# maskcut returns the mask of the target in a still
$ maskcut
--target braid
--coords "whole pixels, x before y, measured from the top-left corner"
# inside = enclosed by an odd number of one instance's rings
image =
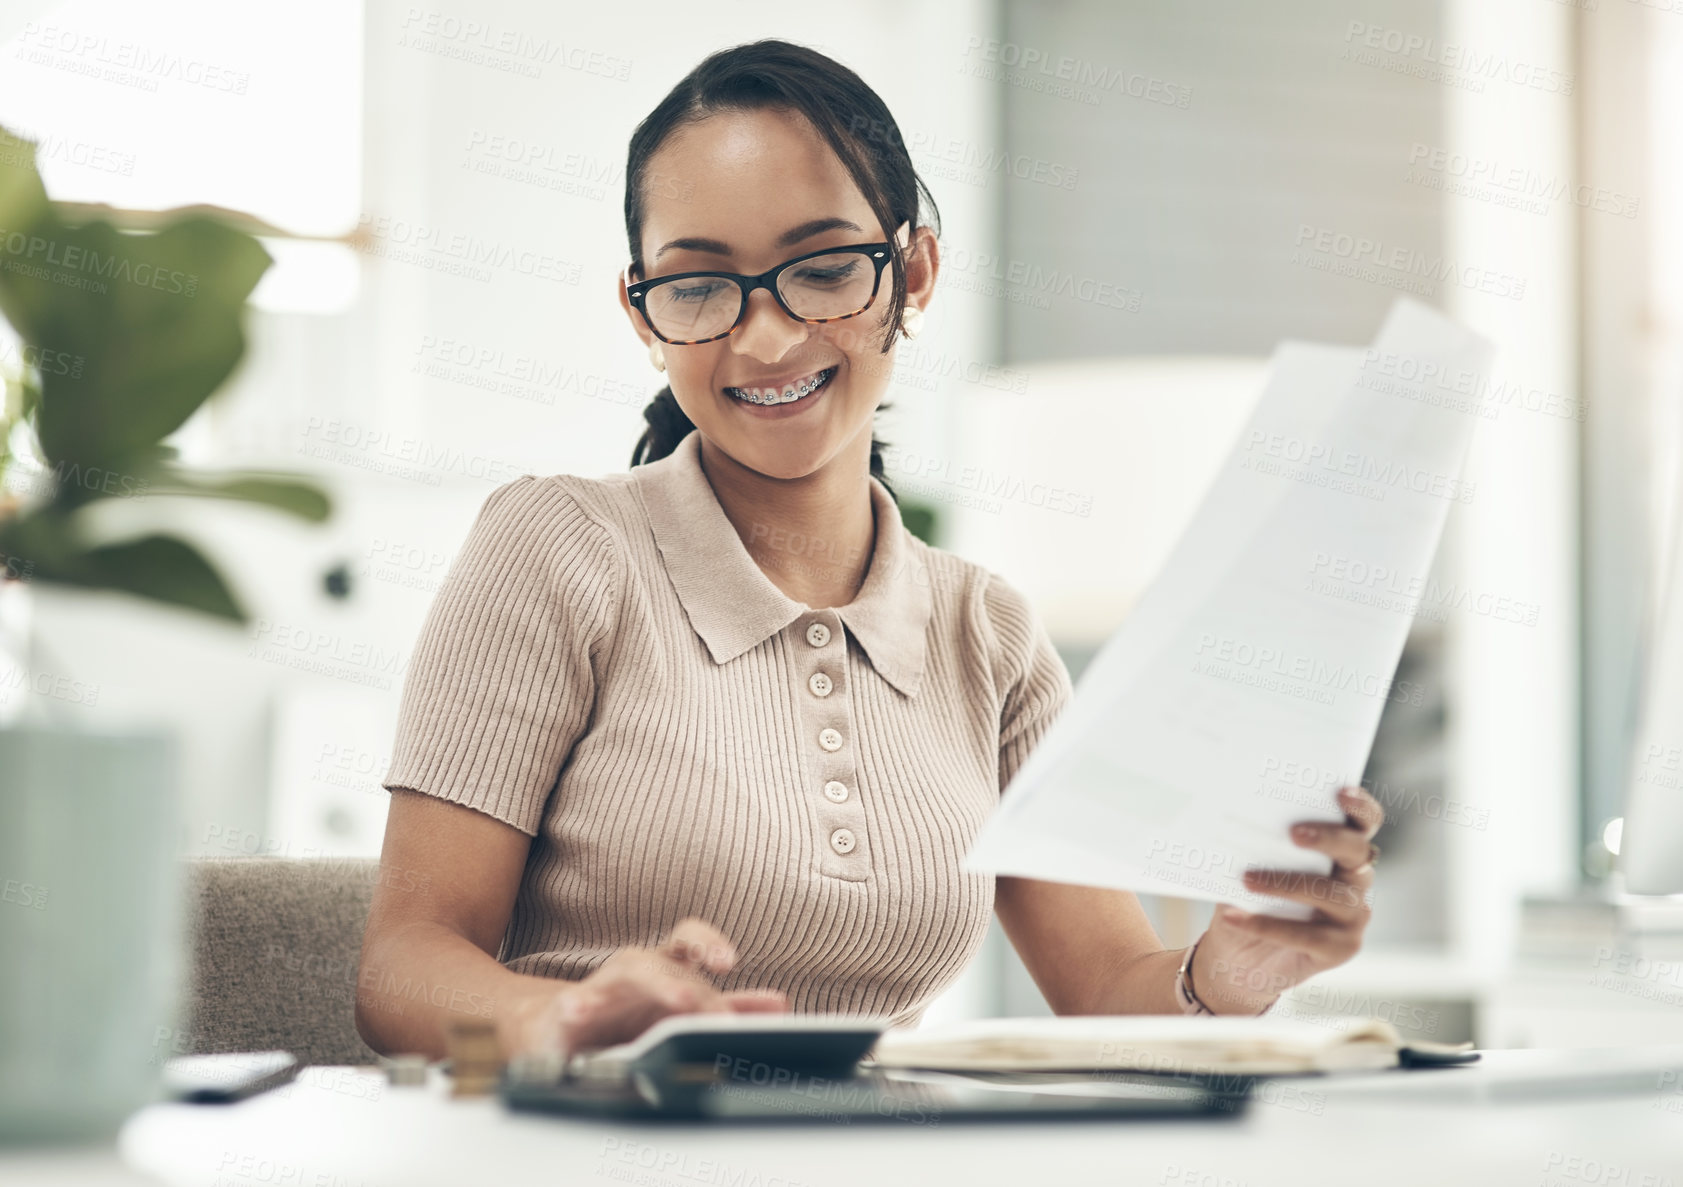
[[[668,385],[660,390],[646,407],[643,414],[648,427],[636,443],[631,463],[634,466],[658,460],[671,454],[681,440],[694,429],[694,425],[681,409]]]
[[[883,456],[883,450],[886,443],[878,438],[873,434],[871,442],[871,449],[869,465],[871,476],[877,479],[884,487],[897,504],[898,497],[892,486],[887,480]]]

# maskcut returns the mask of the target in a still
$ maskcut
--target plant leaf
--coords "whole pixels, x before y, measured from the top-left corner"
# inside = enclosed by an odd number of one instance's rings
[[[48,199],[35,165],[36,145],[0,126],[0,227],[9,232],[28,233],[49,211]],[[19,331],[27,336],[26,327],[18,324]]]
[[[34,145],[0,129],[0,143],[16,149],[0,155],[0,314],[49,361],[39,367],[44,398],[37,427],[42,451],[51,462],[115,470],[180,427],[231,373],[246,349],[242,323],[244,302],[272,261],[257,239],[206,216],[185,216],[152,234],[125,234],[103,219],[73,226],[62,219],[47,198],[37,170]],[[72,503],[98,497],[72,491]]]
[[[49,460],[115,470],[180,427],[229,376],[246,349],[241,319],[245,299],[271,261],[254,239],[205,218],[189,218],[151,235],[125,235],[103,221],[74,228],[56,222],[37,235],[47,276],[0,273],[0,286],[23,298],[38,346],[76,361],[77,366],[43,373],[38,429],[42,450]]]
[[[123,592],[244,625],[248,617],[219,572],[195,547],[176,537],[154,534],[132,540],[97,546],[67,558],[67,567],[57,570],[36,568],[31,579]]]
[[[314,484],[300,480],[254,474],[237,474],[221,476],[203,476],[172,469],[160,471],[157,477],[147,478],[146,494],[174,494],[216,497],[265,505],[287,513],[309,522],[324,522],[331,513],[331,502],[327,494]]]

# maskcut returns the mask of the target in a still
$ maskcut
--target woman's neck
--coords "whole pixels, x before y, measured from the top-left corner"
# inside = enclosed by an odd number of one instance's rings
[[[744,467],[701,439],[701,467],[725,514],[760,569],[785,595],[814,609],[845,605],[854,599],[866,575],[875,546],[874,514],[869,487],[869,440],[867,435],[814,474],[796,480],[770,478]]]

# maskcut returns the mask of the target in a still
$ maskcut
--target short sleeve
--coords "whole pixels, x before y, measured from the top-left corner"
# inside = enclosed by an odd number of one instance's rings
[[[415,791],[471,807],[534,837],[563,764],[589,720],[595,697],[595,658],[602,653],[615,621],[617,555],[606,527],[589,516],[557,479],[525,476],[494,489],[483,504],[458,555],[428,610],[406,675],[392,757],[382,786]]]
[[[999,787],[1002,794],[1020,766],[1072,696],[1072,682],[1042,620],[1025,597],[996,574],[989,574],[983,604],[999,649],[994,668],[1002,693],[999,758]]]

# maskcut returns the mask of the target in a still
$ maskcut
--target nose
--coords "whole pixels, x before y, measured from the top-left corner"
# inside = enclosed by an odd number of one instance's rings
[[[807,339],[815,327],[793,319],[786,314],[769,291],[760,289],[750,294],[744,320],[728,340],[734,353],[751,357],[766,364],[778,362],[794,346]]]

